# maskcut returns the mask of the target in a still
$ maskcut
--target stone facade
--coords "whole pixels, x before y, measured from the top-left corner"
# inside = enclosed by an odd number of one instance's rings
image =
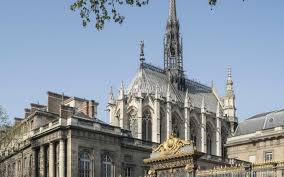
[[[226,147],[227,147],[228,157],[248,161],[254,163],[260,162],[275,161],[283,161],[284,157],[284,131],[283,127],[284,123],[284,110],[275,111],[268,113],[260,114],[250,118],[240,123],[240,124],[233,136],[228,139]]]
[[[152,143],[136,139],[131,137],[131,133],[118,127],[111,126],[99,120],[95,117],[89,117],[95,115],[96,105],[95,101],[90,101],[74,97],[69,97],[49,92],[48,107],[34,108],[24,119],[8,132],[14,132],[12,140],[7,136],[1,140],[0,155],[0,177],[6,177],[10,176],[37,177],[75,177],[82,176],[86,177],[103,176],[108,172],[111,177],[128,174],[131,176],[143,176],[148,169],[143,163],[143,159],[147,158],[151,152]],[[91,108],[84,103],[93,103]],[[60,98],[62,102],[54,101]],[[19,132],[14,129],[21,129]]]

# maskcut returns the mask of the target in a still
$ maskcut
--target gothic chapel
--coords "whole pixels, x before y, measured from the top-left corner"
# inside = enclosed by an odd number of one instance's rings
[[[198,151],[212,155],[226,157],[226,152],[224,146],[227,139],[234,131],[237,126],[238,122],[236,115],[235,99],[231,69],[228,69],[228,75],[226,87],[226,94],[222,97],[218,95],[214,86],[210,87],[191,80],[187,78],[184,72],[183,59],[183,51],[182,38],[179,31],[180,27],[176,11],[176,0],[169,0],[169,11],[164,40],[164,69],[145,63],[144,52],[144,44],[142,40],[141,45],[140,66],[135,76],[126,90],[122,82],[118,97],[116,99],[111,88],[109,97],[108,108],[111,125],[130,130],[134,138],[160,143],[164,141],[174,132],[178,137],[187,140],[192,139],[196,146]]]

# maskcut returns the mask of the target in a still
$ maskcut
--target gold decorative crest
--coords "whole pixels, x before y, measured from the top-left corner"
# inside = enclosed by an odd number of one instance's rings
[[[158,152],[162,155],[173,155],[177,153],[181,148],[187,145],[191,145],[192,143],[193,142],[189,141],[182,140],[176,137],[176,135],[172,134],[164,143],[160,145],[155,149],[154,148],[154,152]]]

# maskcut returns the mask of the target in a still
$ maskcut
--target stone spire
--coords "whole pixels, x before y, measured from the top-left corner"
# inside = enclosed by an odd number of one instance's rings
[[[176,0],[170,0],[169,3],[169,20],[173,21],[177,21],[176,8]]]
[[[115,100],[114,102],[114,96],[112,87],[110,87],[109,98],[108,104],[109,103],[110,104],[114,104]]]
[[[166,29],[166,32],[164,40],[164,69],[171,74],[171,81],[174,85],[178,87],[179,90],[184,90],[185,86],[184,80],[183,65],[182,42],[179,31],[179,27],[180,27],[176,11],[176,0],[169,0],[169,11]]]
[[[232,74],[232,70],[230,65],[228,68],[228,71],[227,81],[226,88],[226,95],[229,96],[234,96],[233,83]]]
[[[124,84],[122,80],[121,85],[121,87],[119,92],[119,96],[118,99],[120,100],[124,99],[125,92],[124,88]]]
[[[232,71],[231,67],[229,65],[228,70],[227,80],[226,87],[226,94],[224,98],[224,108],[223,113],[225,117],[227,117],[231,124],[231,132],[233,133],[237,125],[238,121],[236,116],[236,112],[235,97],[233,86]]]
[[[184,106],[186,108],[190,108],[191,104],[190,101],[189,92],[187,88],[185,97]]]

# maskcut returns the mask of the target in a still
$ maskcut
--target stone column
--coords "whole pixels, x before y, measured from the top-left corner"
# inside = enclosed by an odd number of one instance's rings
[[[54,155],[55,151],[55,145],[52,141],[49,145],[49,158],[48,156],[49,160],[49,170],[48,168],[49,172],[49,177],[55,177],[55,153]]]
[[[205,153],[207,152],[206,145],[207,144],[206,139],[207,141],[206,132],[206,115],[207,114],[203,113],[201,115],[201,152]]]
[[[38,159],[37,158],[37,153],[36,149],[32,149],[32,157],[33,155],[32,164],[32,176],[37,177],[36,174],[37,176],[37,163],[38,165],[37,160],[40,160]],[[23,158],[21,161],[22,162],[21,165],[21,172],[23,175],[24,171],[23,166],[24,160]]]
[[[143,111],[142,94],[140,90],[140,93],[139,93],[137,98],[139,103],[138,102],[138,106],[137,115],[138,119],[137,122],[138,120],[137,124],[138,128],[137,137],[138,139],[142,139],[142,121]]]
[[[184,128],[185,132],[184,132],[185,134],[185,140],[189,140],[191,139],[190,130],[190,108],[186,107],[185,107],[184,111],[185,117],[185,123],[184,121],[185,130]]]
[[[59,143],[59,177],[65,177],[65,143],[63,139],[61,139]]]
[[[222,144],[221,137],[221,122],[220,117],[216,117],[216,155],[218,156],[222,156],[222,152],[221,145],[222,147],[221,142]]]
[[[45,157],[46,159],[45,154],[45,148],[42,144],[42,146],[40,146],[40,160],[39,158],[40,162],[40,167],[39,176],[41,177],[45,177],[45,175],[46,171],[44,170],[46,170],[45,167],[46,166],[45,163]]]
[[[153,118],[152,129],[152,133],[153,131],[152,136],[153,134],[152,138],[152,141],[158,143],[160,143],[160,130],[161,132],[160,127],[160,108],[159,95],[156,87],[156,91],[154,105],[154,111],[155,113]]]
[[[166,124],[167,128],[167,138],[169,138],[172,132],[172,110],[171,103],[169,102],[167,102],[166,109],[166,116],[167,126]]]

